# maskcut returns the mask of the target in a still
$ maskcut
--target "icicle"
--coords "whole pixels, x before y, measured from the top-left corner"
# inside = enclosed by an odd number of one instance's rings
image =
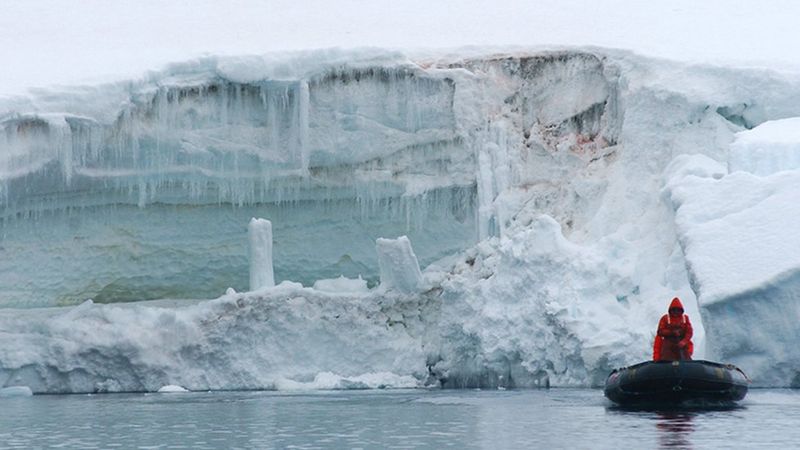
[[[298,153],[300,157],[300,168],[301,172],[304,177],[308,177],[308,170],[309,158],[307,145],[309,128],[309,106],[310,98],[308,82],[304,80],[299,83],[297,96],[298,130],[297,129],[298,139]]]

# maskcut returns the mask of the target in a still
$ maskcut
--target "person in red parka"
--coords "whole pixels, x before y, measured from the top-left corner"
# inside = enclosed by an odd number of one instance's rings
[[[684,312],[683,306],[679,298],[674,297],[669,306],[668,313],[662,316],[659,322],[654,344],[653,355],[653,361],[665,361],[690,360],[693,352],[693,344],[691,340],[693,333],[691,322],[688,317]]]

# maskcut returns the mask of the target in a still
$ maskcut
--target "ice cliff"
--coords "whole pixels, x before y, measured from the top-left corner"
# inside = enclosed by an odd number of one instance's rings
[[[798,160],[793,134],[770,132],[771,120],[800,116],[800,77],[774,72],[685,65],[600,48],[503,52],[472,51],[450,54],[403,54],[378,50],[310,52],[247,58],[213,57],[174,65],[127,83],[43,90],[0,102],[0,306],[0,386],[28,385],[34,392],[152,391],[173,383],[193,390],[309,387],[589,385],[600,383],[610,369],[648,358],[656,322],[673,296],[681,296],[696,325],[696,356],[738,363],[763,385],[789,385],[797,375],[790,349],[797,332],[785,318],[797,313],[796,209]],[[275,286],[249,273],[248,250],[247,225],[252,216],[270,219]],[[215,300],[101,304],[139,300],[218,297],[229,286],[236,289]],[[244,294],[250,282],[263,288]]]

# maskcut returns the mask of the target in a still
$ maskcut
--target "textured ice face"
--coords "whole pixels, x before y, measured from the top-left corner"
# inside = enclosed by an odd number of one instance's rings
[[[564,52],[524,58],[498,57],[462,60],[426,70],[397,57],[377,65],[357,59],[344,64],[335,58],[271,79],[277,72],[251,62],[264,79],[213,58],[198,66],[179,65],[125,89],[113,84],[103,89],[125,101],[91,107],[95,92],[65,93],[45,101],[65,112],[45,114],[24,109],[10,110],[0,125],[0,194],[4,248],[2,276],[11,288],[0,295],[3,305],[71,304],[90,298],[100,301],[126,301],[168,297],[213,297],[229,286],[245,289],[246,239],[242,223],[252,216],[269,218],[275,226],[275,272],[278,280],[290,279],[310,285],[318,278],[363,276],[374,286],[378,271],[372,242],[379,237],[410,236],[423,266],[474,244],[478,239],[502,233],[502,214],[492,203],[508,186],[526,184],[544,190],[539,197],[560,196],[558,185],[614,144],[622,121],[617,108],[617,75],[596,54]],[[72,261],[68,273],[63,272],[63,261]]]
[[[311,285],[318,278],[362,276],[374,286],[379,275],[373,241],[380,236],[410,235],[419,244],[419,259],[425,264],[472,245],[476,241],[474,151],[455,132],[454,80],[393,60],[385,66],[363,65],[356,59],[340,67],[335,58],[280,80],[249,78],[225,64],[209,60],[213,67],[175,66],[151,80],[133,85],[116,108],[104,108],[92,117],[71,113],[45,114],[14,110],[0,123],[0,200],[2,204],[3,272],[10,289],[0,296],[2,305],[74,304],[90,297],[98,301],[126,301],[168,297],[215,297],[228,286],[246,290],[247,244],[243,223],[250,216],[268,217],[275,224],[275,276]],[[67,111],[89,112],[93,94],[64,94],[54,102]],[[118,94],[120,86],[107,86],[105,90]],[[72,262],[65,274],[62,261]]]

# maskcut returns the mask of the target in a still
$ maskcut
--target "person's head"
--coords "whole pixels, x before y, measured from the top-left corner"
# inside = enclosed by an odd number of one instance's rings
[[[671,302],[668,309],[669,314],[675,316],[679,316],[684,313],[684,309],[679,297],[674,297]]]

